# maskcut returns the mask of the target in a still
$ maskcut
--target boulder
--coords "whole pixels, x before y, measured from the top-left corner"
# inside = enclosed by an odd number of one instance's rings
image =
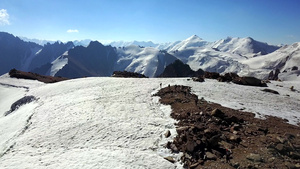
[[[206,158],[209,160],[217,160],[217,156],[214,154],[210,152],[206,152]]]
[[[192,80],[196,82],[204,82],[205,81],[203,77],[193,77]]]
[[[246,158],[251,161],[254,162],[263,162],[263,161],[262,157],[258,154],[250,153],[249,156],[248,154]]]
[[[262,91],[271,93],[275,94],[279,94],[280,93],[276,91],[271,89],[263,89]]]
[[[234,79],[233,80],[232,82],[236,84],[243,85],[256,86],[263,87],[267,87],[266,83],[263,83],[262,80],[258,79],[254,77],[238,77]]]
[[[211,113],[211,116],[220,117],[218,118],[223,118],[225,115],[222,111],[218,109],[214,109]]]

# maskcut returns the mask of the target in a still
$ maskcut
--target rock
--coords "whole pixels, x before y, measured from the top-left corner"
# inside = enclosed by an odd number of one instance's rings
[[[236,84],[244,85],[255,86],[263,87],[267,87],[267,85],[261,81],[261,80],[254,77],[238,77],[232,80],[232,82]]]
[[[281,141],[279,142],[284,144],[287,140],[286,139],[279,136],[278,136],[275,138],[279,141]]]
[[[203,160],[199,160],[199,161],[191,165],[190,168],[192,168],[199,169],[203,167],[201,166],[205,163],[204,162]]]
[[[168,157],[164,157],[164,159],[165,159],[172,163],[175,163],[176,161],[173,157],[169,156]]]
[[[236,73],[230,72],[232,73],[227,73],[223,76],[220,76],[218,79],[219,82],[229,82],[238,77],[239,77]]]
[[[223,118],[225,115],[222,111],[218,109],[214,109],[211,113],[211,116],[220,117],[218,118]]]
[[[239,143],[242,141],[240,137],[237,135],[231,135],[229,138],[229,140],[234,142]]]
[[[254,162],[263,162],[263,161],[262,157],[258,154],[250,153],[249,156],[248,154],[246,158],[251,161]]]
[[[217,160],[217,156],[214,154],[210,152],[206,152],[206,158],[209,160]]]
[[[239,168],[240,166],[241,165],[237,162],[233,164],[234,169],[235,168]]]
[[[164,134],[166,138],[167,138],[171,136],[171,134],[170,130],[166,130],[168,131]]]
[[[187,141],[186,145],[187,151],[192,152],[194,151],[194,149],[197,145],[198,144],[193,141],[189,141],[191,140]]]
[[[120,71],[114,71],[112,75],[112,77],[117,77],[130,78],[128,77],[133,78],[147,78],[147,76],[145,76],[145,75],[134,72]]]
[[[205,72],[204,75],[205,78],[212,79],[218,79],[220,76],[220,74],[216,72]]]
[[[277,69],[276,68],[275,73],[272,71],[269,73],[268,80],[278,80],[278,74],[281,72],[279,71],[281,70]]]
[[[178,152],[178,149],[175,144],[171,144],[170,147],[171,150],[173,150],[173,152]]]
[[[214,135],[214,136],[208,139],[208,143],[209,145],[210,146],[215,149],[217,149],[219,144],[220,138],[221,135]]]
[[[192,80],[196,82],[204,82],[205,81],[203,77],[193,77]]]
[[[295,91],[294,86],[291,86],[290,89],[291,91]]]
[[[299,169],[296,165],[290,162],[285,162],[285,166],[289,169]]]
[[[10,110],[4,113],[6,114],[3,115],[7,116],[8,115],[17,109],[21,106],[28,103],[32,102],[33,101],[37,99],[33,96],[24,96],[24,97],[18,100],[12,104]]]
[[[291,70],[294,71],[294,70],[298,70],[298,67],[297,66],[293,66]]]
[[[290,152],[289,157],[291,157],[293,159],[299,160],[300,158],[300,153],[298,152]]]
[[[219,142],[219,144],[222,148],[227,149],[232,149],[235,147],[233,145],[227,142],[223,141]]]
[[[280,93],[276,91],[271,89],[263,89],[262,91],[271,93],[275,94],[279,94]]]

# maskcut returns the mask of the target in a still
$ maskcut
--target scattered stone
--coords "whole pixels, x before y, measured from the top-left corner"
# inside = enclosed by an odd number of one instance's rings
[[[271,93],[275,94],[279,94],[280,93],[276,91],[271,89],[263,89],[262,91]]]
[[[194,151],[194,149],[197,145],[198,144],[193,141],[188,141],[186,144],[187,151],[192,152]]]
[[[169,156],[163,158],[165,159],[172,163],[175,163],[176,161],[173,157]]]
[[[193,77],[192,80],[196,82],[204,82],[205,81],[203,77]]]
[[[206,158],[209,160],[217,160],[217,156],[214,154],[210,152],[206,152]]]
[[[248,154],[246,158],[251,161],[254,162],[263,162],[263,160],[259,154],[250,153],[249,156]]]
[[[241,138],[239,136],[235,135],[231,135],[229,138],[230,141],[238,143],[241,142]]]
[[[295,91],[294,86],[291,86],[290,89],[291,91]]]
[[[225,114],[220,110],[219,109],[215,109],[211,112],[211,116],[220,117],[218,118],[223,118]]]
[[[170,130],[167,130],[165,134],[164,134],[166,138],[170,137],[171,135],[171,134]]]

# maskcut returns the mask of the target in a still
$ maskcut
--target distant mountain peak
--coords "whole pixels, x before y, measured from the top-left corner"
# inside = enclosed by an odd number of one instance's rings
[[[190,40],[197,41],[202,41],[203,39],[196,35],[194,35],[190,36],[187,40],[186,38],[186,41],[192,41]]]

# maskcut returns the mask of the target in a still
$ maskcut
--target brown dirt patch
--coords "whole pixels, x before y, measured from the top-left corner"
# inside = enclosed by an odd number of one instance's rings
[[[11,69],[9,73],[10,77],[25,79],[36,80],[46,83],[53,83],[62,81],[67,80],[68,80],[68,78],[60,77],[47,76],[36,74],[38,73],[26,72],[20,71],[15,69]]]

